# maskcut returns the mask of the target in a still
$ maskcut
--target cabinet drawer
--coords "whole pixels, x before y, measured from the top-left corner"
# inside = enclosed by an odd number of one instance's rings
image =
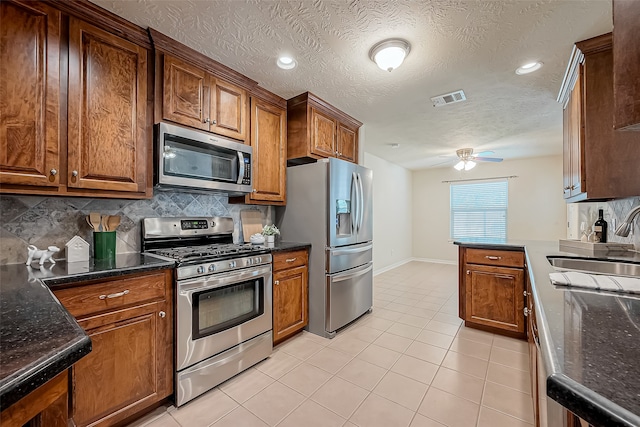
[[[306,265],[308,262],[308,254],[306,250],[300,250],[296,251],[284,252],[273,253],[273,271],[278,271],[290,268]]]
[[[524,267],[524,253],[516,251],[485,250],[483,249],[472,249],[468,248],[466,251],[466,263],[477,264],[502,266],[519,267]]]
[[[126,278],[123,279],[78,286],[54,291],[55,295],[66,309],[76,318],[148,301],[165,299],[165,272],[158,273]]]

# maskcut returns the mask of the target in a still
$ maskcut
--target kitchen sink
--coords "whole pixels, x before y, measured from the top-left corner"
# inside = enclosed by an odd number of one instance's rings
[[[640,264],[636,264],[624,262],[598,260],[574,258],[547,256],[549,262],[555,269],[580,271],[582,272],[600,274],[626,276],[635,276],[640,277]]]

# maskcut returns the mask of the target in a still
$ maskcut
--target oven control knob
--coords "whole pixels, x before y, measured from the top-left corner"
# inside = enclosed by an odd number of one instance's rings
[[[197,273],[200,274],[204,273],[205,271],[205,270],[204,266],[201,266],[197,267]]]
[[[209,265],[208,270],[210,272],[214,272],[216,270],[216,266],[214,264],[210,264],[212,265]]]
[[[258,257],[254,259],[255,263],[259,263],[263,261],[262,260],[261,257]]]
[[[236,267],[236,263],[235,261],[231,261],[229,264],[230,269],[231,268],[235,268]]]
[[[248,265],[253,265],[254,263],[252,259],[248,258],[246,262]]]

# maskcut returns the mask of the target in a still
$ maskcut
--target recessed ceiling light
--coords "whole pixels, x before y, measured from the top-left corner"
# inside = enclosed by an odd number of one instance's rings
[[[410,44],[406,40],[400,39],[388,39],[378,43],[372,47],[369,53],[370,59],[374,62],[383,70],[391,72],[394,69],[400,66],[410,51]]]
[[[524,65],[523,65],[515,70],[516,74],[521,75],[528,74],[534,72],[538,70],[543,66],[543,62],[532,62]]]
[[[282,56],[280,57],[279,57],[276,63],[281,69],[292,69],[296,67],[297,63],[293,58],[286,56]]]

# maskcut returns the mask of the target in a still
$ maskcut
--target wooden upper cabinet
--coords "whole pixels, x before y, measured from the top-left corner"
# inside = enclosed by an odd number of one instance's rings
[[[358,143],[358,131],[362,123],[342,112],[311,93],[307,92],[302,94],[287,101],[287,155],[288,163],[293,164],[307,163],[321,158],[334,157],[357,163]]]
[[[614,95],[614,128],[635,131],[640,131],[640,36],[640,2],[627,0],[613,0],[613,73]],[[640,143],[640,136],[636,135],[635,142]]]
[[[337,149],[338,153],[338,158],[352,162],[357,163],[358,155],[358,135],[357,130],[351,129],[340,123],[338,127]]]
[[[256,98],[251,98],[251,145],[253,149],[253,165],[252,174],[254,191],[248,197],[250,202],[267,202],[271,204],[284,204],[286,198],[286,110]]]
[[[335,157],[337,153],[336,148],[336,121],[327,114],[325,114],[310,106],[311,122],[311,153],[323,157]]]
[[[249,98],[246,90],[239,86],[226,81],[208,72],[204,69],[168,54],[164,54],[162,89],[162,119],[172,121],[187,126],[215,133],[242,141],[248,141],[249,125]]]
[[[209,131],[242,141],[248,140],[249,108],[249,102],[246,91],[238,86],[211,76],[210,102],[211,119]]]
[[[68,182],[68,187],[74,188],[134,192],[144,192],[146,185],[146,162],[150,147],[147,141],[146,99],[147,93],[147,51],[141,47],[71,16],[69,24],[70,29],[69,46],[69,77]]]
[[[563,116],[564,128],[564,186],[563,195],[570,202],[631,197],[640,194],[640,181],[637,177],[637,166],[640,162],[639,137],[637,132],[622,132],[614,130],[614,107],[612,35],[609,33],[577,43],[573,50],[567,72],[564,78],[558,99],[565,109]]]
[[[181,60],[167,55],[164,59],[163,103],[163,118],[172,121],[203,130],[209,130],[209,122],[204,119],[209,119],[208,102],[208,93],[205,95],[205,87],[208,92],[208,76],[206,72]]]
[[[2,1],[0,7],[0,184],[14,184],[30,186],[58,186],[60,182],[60,131],[60,69],[61,13],[40,2],[31,2],[26,5]]]

